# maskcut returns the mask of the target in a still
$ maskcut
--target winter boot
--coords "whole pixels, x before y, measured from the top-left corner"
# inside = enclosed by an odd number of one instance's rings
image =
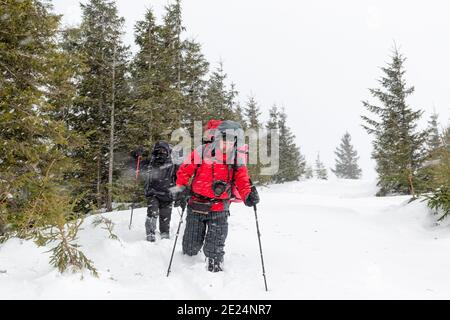
[[[213,272],[218,272],[223,271],[222,264],[222,263],[214,259],[210,258],[208,258],[208,271]]]
[[[151,242],[155,242],[156,239],[155,234],[156,226],[156,222],[157,218],[155,217],[147,217],[145,224],[146,232],[146,237],[147,241]]]
[[[170,236],[168,232],[164,232],[160,234],[162,240],[163,239],[170,239]]]

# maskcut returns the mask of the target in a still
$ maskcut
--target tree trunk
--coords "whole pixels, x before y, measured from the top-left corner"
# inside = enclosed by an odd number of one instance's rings
[[[413,175],[411,174],[408,175],[409,186],[410,192],[413,197],[413,199],[417,199],[414,186],[413,181]]]
[[[181,74],[182,54],[181,49],[182,51],[181,44],[181,14],[180,12],[178,16],[177,45],[177,87],[179,96],[178,101],[178,109],[179,121],[180,119],[181,121],[183,112],[182,107],[182,101],[181,96],[182,98],[181,85]]]
[[[101,196],[101,150],[100,150],[97,156],[97,195],[96,193],[97,201],[97,209],[100,209],[102,205]]]
[[[148,39],[149,43],[148,50],[148,71],[151,71],[152,55],[152,32],[151,27],[149,24],[148,35]]]
[[[109,155],[109,160],[108,183],[108,190],[107,207],[107,211],[110,212],[112,211],[112,204],[113,182],[114,156],[114,152],[115,120],[115,92],[116,94],[115,85],[115,75],[116,53],[116,46],[114,46],[113,62],[112,69],[112,98],[111,109],[110,128],[110,132]]]

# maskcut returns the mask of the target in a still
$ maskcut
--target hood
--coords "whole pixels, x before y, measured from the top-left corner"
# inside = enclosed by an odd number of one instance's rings
[[[232,131],[242,130],[242,127],[238,122],[229,120],[209,120],[205,128],[205,132],[204,136],[206,141],[212,141],[215,137],[219,136],[219,134],[227,132],[227,130],[234,130]]]
[[[163,148],[169,153],[167,154],[171,154],[172,148],[170,144],[168,142],[164,141],[160,141],[156,142],[153,148],[152,153],[157,149],[159,148]]]
[[[156,149],[158,149],[162,148],[166,150],[168,154],[168,157],[166,163],[171,162],[171,158],[172,148],[170,144],[165,141],[160,141],[156,142],[152,150],[151,159],[151,163],[154,163],[155,159],[154,153]]]

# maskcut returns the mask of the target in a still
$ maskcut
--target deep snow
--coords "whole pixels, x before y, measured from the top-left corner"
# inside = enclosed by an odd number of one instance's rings
[[[94,262],[101,276],[96,279],[87,272],[82,275],[69,273],[61,275],[48,264],[48,248],[38,248],[32,242],[13,239],[0,246],[0,299],[7,299],[405,299],[450,299],[450,230],[446,223],[438,225],[424,203],[418,201],[408,204],[409,197],[404,196],[377,198],[373,196],[376,191],[374,183],[362,180],[358,181],[343,180],[323,181],[312,180],[260,188],[259,219],[269,292],[264,291],[256,229],[253,210],[241,204],[232,204],[229,233],[226,245],[225,272],[215,274],[206,272],[203,253],[193,257],[182,256],[179,238],[170,278],[165,277],[174,238],[150,243],[144,241],[145,208],[135,210],[133,228],[128,231],[129,210],[104,214],[116,224],[113,232],[119,236],[120,241],[109,239],[107,231],[92,225],[93,216],[86,219],[78,238],[84,253]],[[174,209],[172,216],[172,236],[175,232],[179,221],[179,213]]]

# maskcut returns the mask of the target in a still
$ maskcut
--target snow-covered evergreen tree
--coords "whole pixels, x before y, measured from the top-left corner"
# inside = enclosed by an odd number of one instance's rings
[[[261,114],[260,109],[254,97],[252,95],[248,100],[244,109],[244,113],[246,125],[248,128],[259,129],[261,126],[260,118]]]
[[[335,169],[331,169],[334,174],[339,178],[350,179],[358,179],[361,177],[362,171],[359,167],[357,162],[359,158],[356,151],[351,143],[351,136],[347,131],[342,138],[340,146],[336,148],[335,155],[337,156],[335,165]]]
[[[441,134],[440,133],[438,125],[438,114],[434,112],[431,116],[429,121],[428,122],[428,128],[427,147],[428,154],[431,155],[438,149],[442,146]]]
[[[132,63],[133,105],[133,114],[128,126],[129,150],[142,146],[148,151],[156,140],[168,138],[161,134],[186,125],[196,120],[203,120],[204,106],[202,100],[205,93],[206,82],[204,79],[208,71],[208,63],[203,56],[200,45],[193,41],[181,38],[181,34],[184,28],[181,24],[181,10],[179,1],[167,6],[163,19],[163,24],[157,24],[153,11],[148,9],[143,20],[137,22],[135,28],[135,41],[139,49]]]
[[[64,118],[68,115],[69,111],[66,105],[70,106],[75,94],[75,70],[70,63],[76,61],[73,56],[64,52],[58,40],[60,17],[52,13],[52,8],[46,1],[32,0],[10,1],[0,1],[0,182],[0,230],[2,234],[0,241],[13,236],[34,240],[37,245],[42,246],[52,242],[51,263],[62,272],[71,266],[77,269],[87,268],[95,273],[95,268],[79,249],[75,242],[78,229],[83,220],[74,220],[77,216],[74,211],[77,200],[72,193],[76,180],[72,179],[77,163],[71,159],[75,148],[83,145],[83,138],[76,132],[71,130]]]
[[[202,53],[200,44],[193,40],[185,39],[184,32],[186,30],[182,23],[182,9],[180,0],[176,0],[165,7],[165,12],[163,16],[163,22],[157,29],[158,41],[158,49],[160,53],[158,61],[155,61],[157,73],[156,86],[158,93],[158,104],[164,117],[164,122],[159,124],[165,128],[159,132],[170,131],[189,124],[196,120],[203,120],[203,114],[206,109],[202,101],[205,94],[206,86],[206,82],[205,78],[208,72],[209,64],[205,59]],[[163,136],[159,138],[167,138]]]
[[[273,130],[278,133],[279,125],[279,113],[278,109],[276,105],[273,105],[269,110],[269,118],[266,124],[267,138],[267,144],[268,142],[267,148],[270,155],[271,153],[271,130]]]
[[[119,16],[115,3],[105,0],[91,0],[81,5],[82,13],[82,21],[80,27],[67,33],[65,49],[71,54],[77,56],[81,67],[77,74],[77,96],[69,116],[69,125],[75,131],[84,135],[88,142],[84,147],[79,149],[74,155],[79,167],[77,174],[80,192],[84,193],[81,209],[88,211],[94,207],[99,208],[105,207],[112,211],[113,180],[119,177],[114,152],[126,143],[127,133],[126,128],[127,122],[130,117],[130,91],[128,77],[128,67],[129,51],[122,41],[124,19]]]
[[[317,179],[324,180],[328,180],[328,173],[326,168],[320,158],[320,153],[318,153],[315,163],[315,174]]]
[[[393,54],[387,66],[382,68],[384,74],[379,81],[382,88],[370,89],[371,95],[379,100],[379,105],[372,104],[367,101],[363,102],[364,107],[376,117],[372,118],[365,116],[361,116],[364,122],[363,127],[374,136],[372,157],[376,160],[376,170],[378,174],[378,182],[379,190],[378,195],[382,196],[390,193],[413,194],[422,182],[416,178],[425,157],[424,144],[427,132],[417,131],[417,124],[422,115],[422,110],[415,111],[407,104],[406,100],[414,91],[414,87],[408,87],[404,78],[405,70],[404,66],[405,58],[394,48]]]
[[[231,120],[236,120],[242,123],[242,119],[237,119],[236,115],[236,111],[238,108],[238,104],[236,100],[238,92],[236,90],[234,84],[228,87],[226,83],[227,75],[223,69],[223,65],[221,62],[215,71],[213,71],[207,83],[206,91],[204,101],[205,109],[203,114],[205,122],[210,119]]]
[[[440,220],[447,218],[450,214],[450,127],[446,129],[441,137],[441,146],[434,152],[435,158],[434,163],[431,167],[431,177],[429,185],[431,186],[431,192],[426,196],[428,200],[428,206],[435,211],[434,212],[440,216]]]
[[[59,102],[52,89],[60,90],[72,100],[74,90],[70,87],[70,73],[66,74],[64,65],[69,56],[61,52],[56,39],[60,17],[51,13],[51,7],[41,1],[7,1],[1,3],[0,36],[0,198],[0,226],[14,222],[14,226],[20,229],[23,217],[23,231],[30,229],[26,222],[36,220],[34,225],[46,222],[47,207],[45,201],[62,195],[58,193],[53,195],[54,187],[63,185],[64,177],[74,164],[67,155],[67,146],[74,142],[69,140],[70,135],[59,111]],[[69,85],[64,88],[63,83]],[[61,208],[62,212],[68,208]]]
[[[278,123],[279,141],[279,171],[273,178],[276,183],[282,183],[290,181],[298,181],[300,177],[304,174],[306,163],[304,156],[300,152],[299,148],[295,142],[295,136],[291,131],[287,124],[287,115],[284,109],[277,111],[273,108],[270,112],[277,112]]]
[[[307,164],[305,168],[305,175],[304,175],[306,179],[312,179],[314,177],[313,168],[311,165]]]
[[[268,156],[272,157],[271,143],[272,145],[272,137],[271,130],[273,130],[278,133],[279,115],[278,109],[276,105],[273,105],[269,110],[269,118],[265,125],[267,146],[266,145],[267,149]],[[270,175],[266,175],[264,176],[260,176],[260,183],[263,184],[274,183],[275,181],[275,176],[277,175],[268,176]],[[277,160],[279,161],[279,157]]]
[[[248,100],[245,107],[243,111],[245,119],[245,128],[253,130],[256,136],[252,138],[258,139],[258,133],[262,126],[260,119],[261,113],[258,105],[254,97],[252,95]],[[256,151],[256,159],[251,159],[256,161],[258,163],[249,163],[248,168],[250,176],[255,184],[260,184],[260,173],[261,167],[258,154]]]

